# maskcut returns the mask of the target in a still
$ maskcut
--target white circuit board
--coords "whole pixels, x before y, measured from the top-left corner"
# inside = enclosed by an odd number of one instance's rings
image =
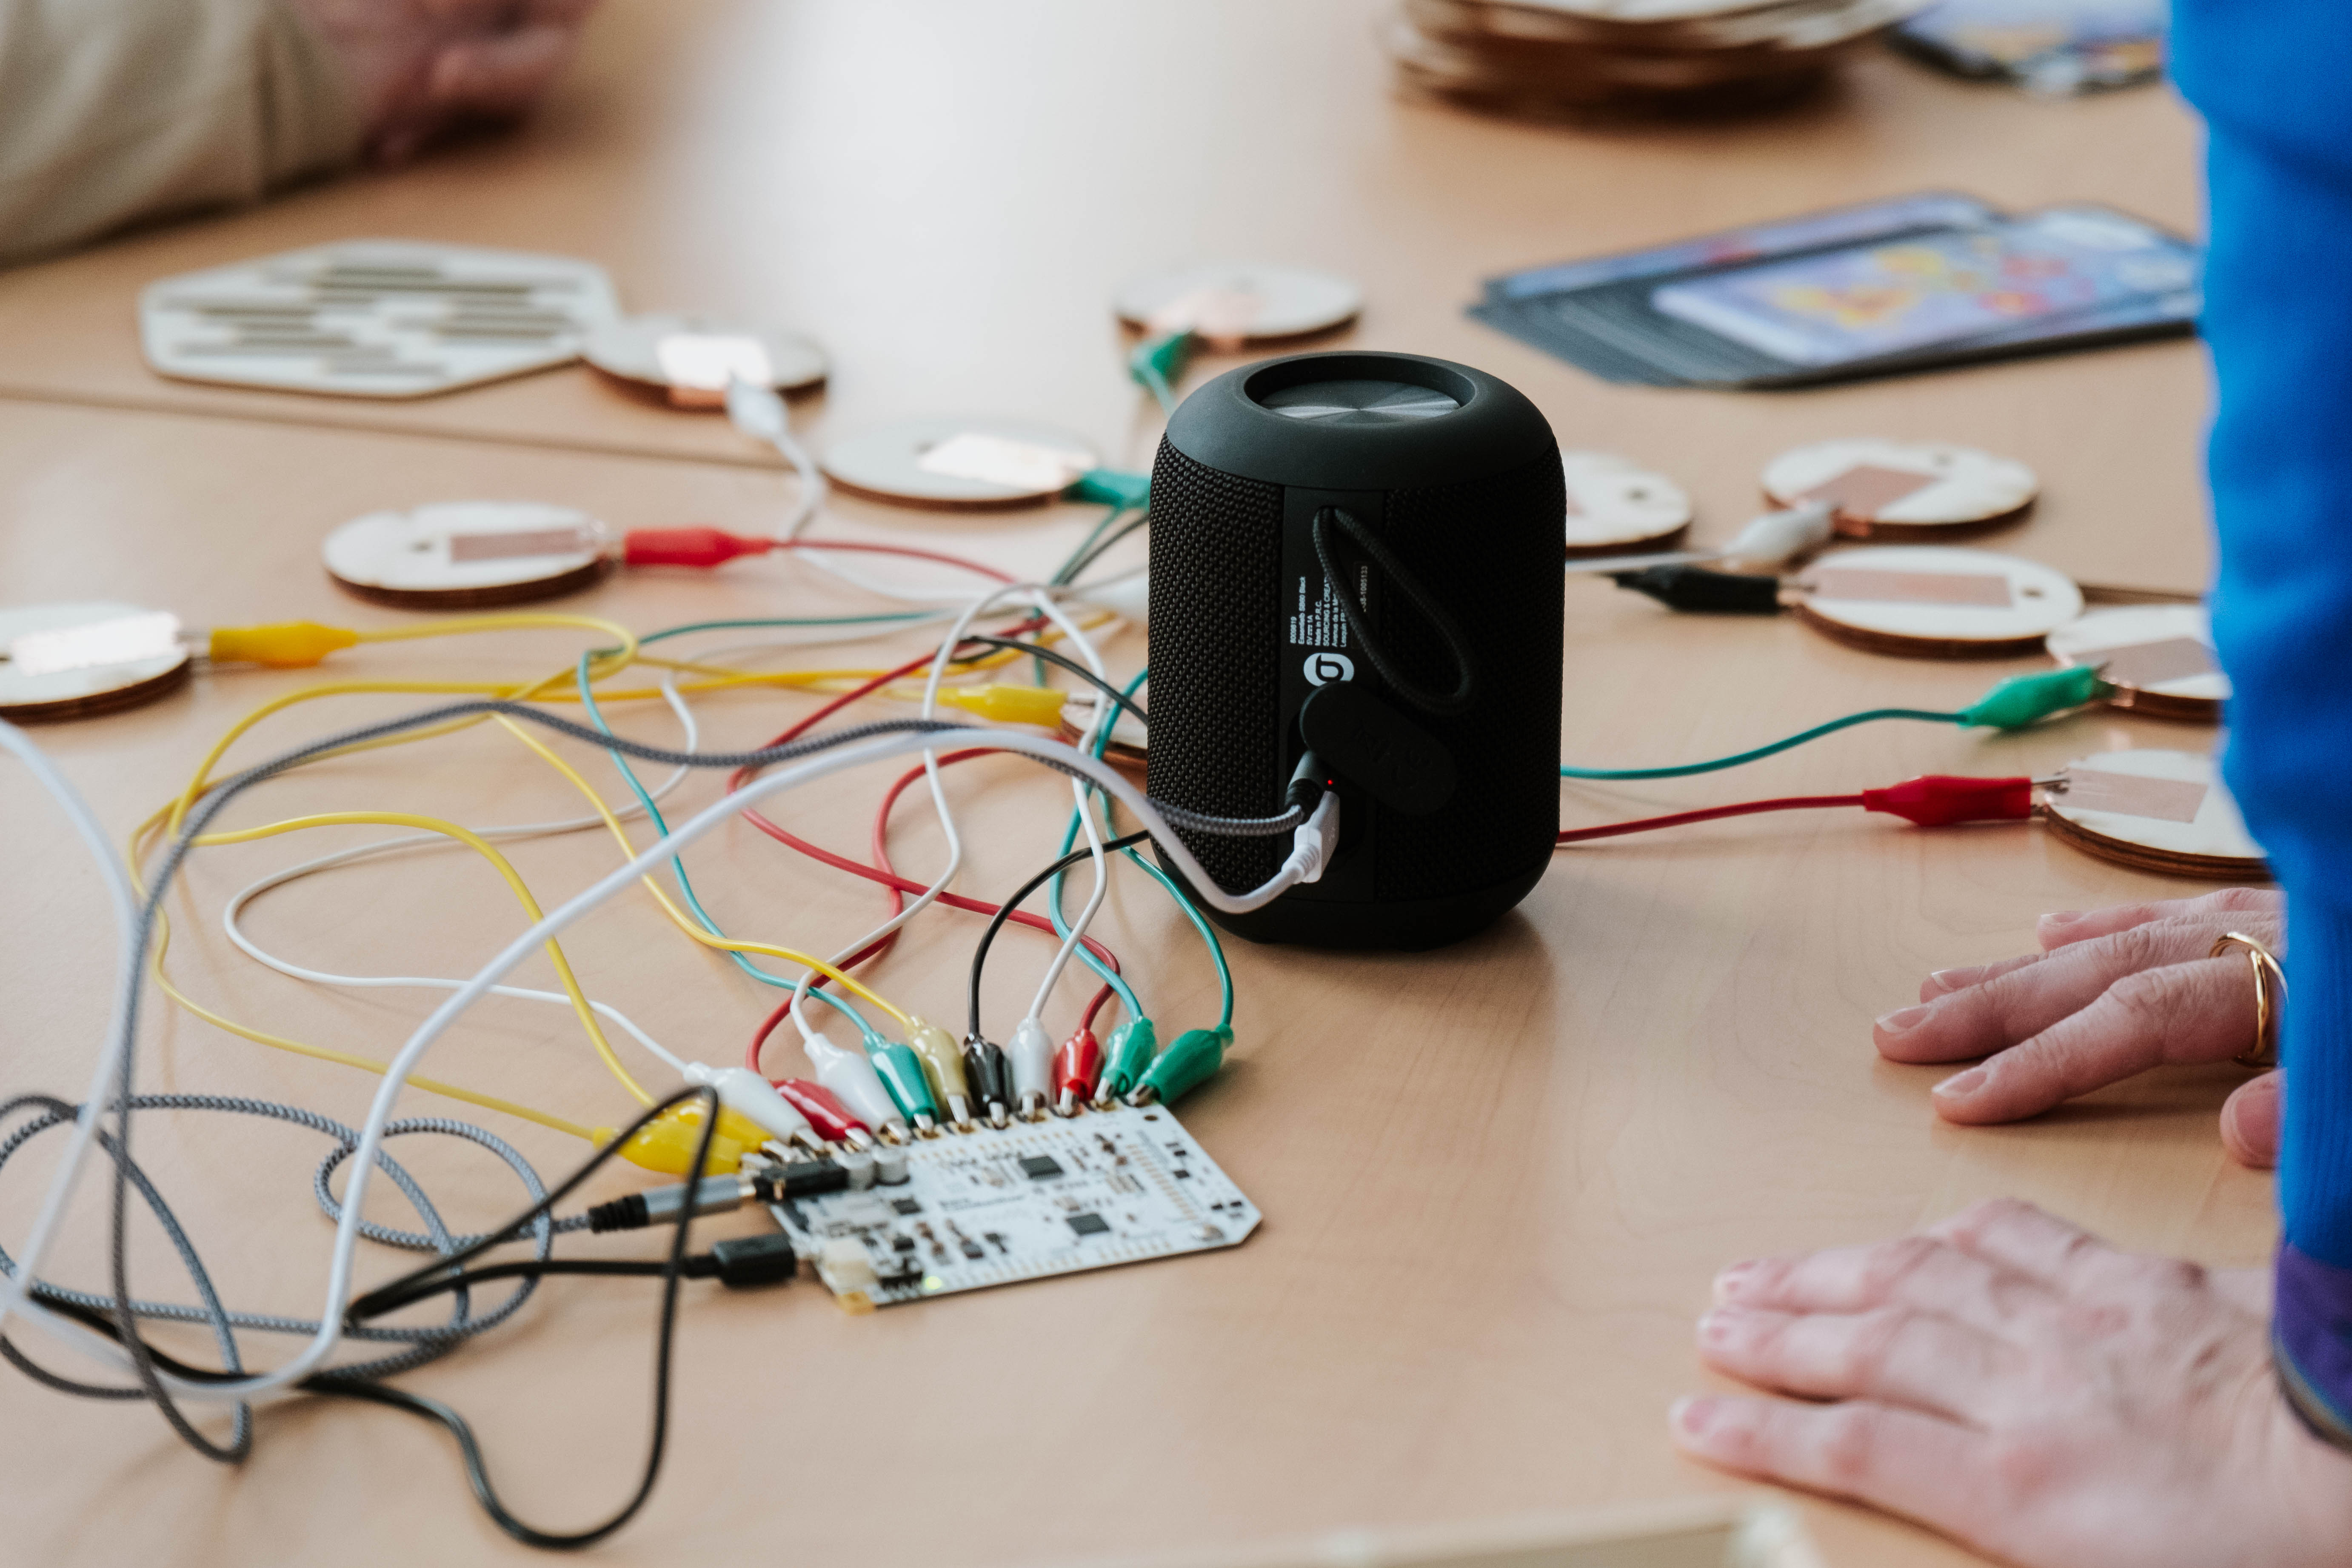
[[[978,1289],[1234,1246],[1249,1237],[1263,1216],[1164,1107],[1124,1108],[921,1140],[908,1149],[908,1180],[772,1205],[771,1211],[845,1307],[859,1311]],[[828,1245],[845,1267],[824,1266]]]

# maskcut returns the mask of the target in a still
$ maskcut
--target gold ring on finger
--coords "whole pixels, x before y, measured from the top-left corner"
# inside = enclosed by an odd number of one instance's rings
[[[2278,1066],[2278,1038],[2287,992],[2286,979],[2277,957],[2263,942],[2242,932],[2231,931],[2214,941],[2208,956],[2220,957],[2233,947],[2242,948],[2248,957],[2255,986],[2256,1019],[2253,1046],[2232,1058],[2240,1066],[2262,1072]]]

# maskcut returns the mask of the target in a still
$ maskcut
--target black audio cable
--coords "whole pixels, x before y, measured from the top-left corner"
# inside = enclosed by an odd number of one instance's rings
[[[656,1342],[651,1420],[646,1463],[637,1488],[617,1510],[595,1526],[571,1532],[544,1531],[521,1521],[499,1499],[471,1427],[453,1407],[380,1383],[322,1374],[306,1380],[299,1385],[319,1393],[394,1405],[443,1425],[457,1442],[476,1499],[501,1530],[525,1545],[551,1550],[575,1550],[594,1544],[620,1529],[642,1508],[658,1479],[667,1439],[677,1311],[696,1205],[678,1205],[667,1257],[659,1267],[663,1288]],[[354,1324],[397,1309],[409,1289],[449,1278],[460,1266],[547,1215],[625,1146],[630,1139],[671,1109],[697,1100],[703,1105],[702,1125],[688,1171],[705,1172],[718,1128],[720,1106],[717,1091],[707,1086],[691,1086],[654,1103],[530,1208],[469,1246],[418,1268],[352,1300],[346,1315]],[[463,1289],[463,1280],[449,1279],[449,1289]]]
[[[1424,712],[1443,717],[1460,713],[1467,708],[1476,692],[1475,668],[1465,636],[1443,605],[1360,521],[1341,508],[1326,506],[1316,512],[1310,526],[1310,537],[1321,569],[1350,631],[1379,674],[1398,697]],[[1372,634],[1332,548],[1328,531],[1335,524],[1423,617],[1443,639],[1459,674],[1452,691],[1432,692],[1404,676]]]
[[[434,1294],[458,1293],[460,1320],[469,1286],[509,1277],[524,1282],[491,1318],[501,1321],[545,1273],[651,1275],[665,1282],[656,1335],[652,1416],[646,1462],[637,1488],[617,1511],[594,1527],[573,1532],[543,1531],[517,1518],[498,1495],[478,1439],[461,1413],[444,1404],[363,1376],[373,1366],[313,1373],[292,1385],[301,1391],[403,1408],[443,1426],[456,1440],[474,1495],[496,1523],[518,1542],[541,1549],[569,1550],[593,1545],[620,1529],[642,1508],[657,1479],[667,1443],[678,1289],[686,1277],[715,1277],[734,1285],[789,1278],[791,1268],[764,1237],[740,1247],[724,1243],[700,1258],[688,1257],[687,1247],[695,1205],[677,1205],[668,1257],[661,1261],[532,1259],[466,1272],[459,1266],[491,1247],[529,1237],[543,1245],[552,1225],[550,1213],[643,1129],[676,1106],[699,1099],[707,1108],[691,1168],[705,1169],[718,1124],[716,1090],[692,1085],[652,1105],[561,1184],[513,1219],[478,1237],[451,1239],[427,1206],[423,1210],[450,1251],[353,1300],[347,1310],[352,1332],[364,1332],[364,1321]],[[182,1363],[138,1335],[122,1307],[141,1305],[41,1289],[43,1305],[110,1336],[132,1353],[135,1363],[193,1382],[226,1383],[245,1377],[229,1327],[236,1315],[222,1311],[192,1247],[180,1247],[224,1342],[224,1369],[205,1369]],[[41,1382],[70,1393],[107,1398],[147,1398],[145,1388],[110,1388],[74,1384],[33,1364],[3,1339],[6,1359]],[[184,1243],[184,1233],[142,1172],[132,1179],[174,1240]],[[228,1447],[206,1449],[241,1458],[250,1432],[249,1408],[240,1404],[236,1435]],[[100,1132],[100,1145],[121,1168],[127,1164],[113,1139]],[[52,1113],[74,1108],[39,1100]]]

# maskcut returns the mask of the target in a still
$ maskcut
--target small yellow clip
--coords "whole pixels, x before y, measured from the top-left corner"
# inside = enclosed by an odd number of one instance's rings
[[[208,653],[215,662],[248,662],[270,668],[289,668],[315,666],[331,653],[354,646],[360,640],[357,631],[306,621],[215,629],[211,632]]]
[[[1061,711],[1070,694],[1054,688],[1003,684],[985,684],[978,686],[946,688],[940,692],[940,700],[996,721],[1029,724],[1050,728],[1059,725]]]
[[[629,1140],[621,1152],[622,1157],[642,1167],[672,1175],[685,1175],[702,1131],[704,1105],[698,1099],[672,1108]],[[733,1111],[722,1109],[705,1169],[705,1175],[735,1173],[744,1153],[761,1148],[768,1135],[753,1122]],[[596,1128],[594,1140],[601,1147],[617,1135],[616,1128]]]

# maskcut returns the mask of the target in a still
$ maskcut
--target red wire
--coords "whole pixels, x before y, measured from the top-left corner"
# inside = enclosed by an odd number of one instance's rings
[[[751,807],[740,813],[756,828],[788,847],[828,865],[887,886],[893,916],[903,910],[902,893],[927,891],[927,886],[898,876],[889,862],[887,847],[887,816],[897,797],[925,771],[919,766],[900,778],[886,795],[877,818],[874,843],[878,869],[832,853],[788,832]],[[831,715],[890,682],[928,668],[936,653],[929,652],[830,700],[765,743],[768,748],[787,744]],[[761,1072],[760,1057],[763,1045],[792,1011],[794,998],[788,998],[762,1022],[747,1048],[746,1066]],[[890,949],[899,934],[895,929],[838,965],[846,971]],[[943,892],[936,901],[956,908],[993,916],[999,906]],[[1116,956],[1093,938],[1081,938],[1086,947],[1115,972],[1120,968]],[[1044,626],[1044,617],[1034,616],[993,634],[1009,637]],[[1052,933],[1052,923],[1044,918],[1015,910],[1011,921]],[[749,766],[737,770],[729,779],[730,792],[739,790],[761,770]],[[994,748],[972,748],[942,755],[943,765],[988,753]],[[1090,1004],[1084,1017],[1088,1026],[1112,992],[1105,985]],[[850,548],[929,555],[887,546],[855,545]],[[968,564],[946,556],[932,557],[954,564]],[[813,542],[785,542],[798,545],[823,548]],[[812,990],[826,983],[820,975],[812,984]]]
[[[925,774],[919,764],[897,780],[884,796],[876,822],[874,844],[878,868],[866,866],[802,839],[748,809],[743,815],[777,841],[826,864],[888,888],[894,915],[903,908],[902,893],[926,891],[927,885],[898,875],[887,858],[887,835],[889,812],[902,792]],[[747,1049],[746,1065],[760,1072],[760,1053],[768,1038],[791,1013],[793,998],[788,998],[762,1022]],[[1000,906],[943,891],[936,901],[971,912],[993,916]],[[894,930],[840,965],[846,970],[887,949],[898,935]],[[1009,920],[1049,934],[1057,934],[1047,918],[1015,910]],[[997,752],[995,748],[971,748],[941,754],[940,763],[947,765]],[[1084,945],[1116,973],[1121,967],[1115,954],[1095,938],[1081,938]],[[1088,1026],[1112,992],[1106,984],[1089,1005],[1083,1020]]]
[[[1775,798],[1712,807],[1660,816],[1559,832],[1556,843],[1562,845],[1580,841],[1664,828],[1716,819],[1772,811],[1864,806],[1864,795],[1843,795]]]

